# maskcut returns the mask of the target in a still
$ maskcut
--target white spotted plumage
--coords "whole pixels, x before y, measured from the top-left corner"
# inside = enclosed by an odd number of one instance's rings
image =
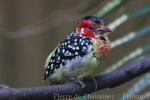
[[[93,47],[93,41],[92,39],[81,34],[80,35],[78,34],[71,33],[71,34],[67,36],[65,40],[52,52],[54,53],[50,55],[52,56],[47,58],[50,60],[44,65],[49,67],[46,67],[46,71],[45,75],[44,80],[49,77],[50,79],[54,79],[58,80],[64,79],[65,76],[65,78],[68,77],[66,78],[70,77],[63,73],[69,73],[64,71],[68,70],[70,71],[70,73],[72,72],[72,75],[69,76],[78,76],[73,74],[73,72],[74,70],[70,70],[68,69],[73,69],[78,67],[79,66],[83,64],[81,63],[85,61],[85,59],[90,60],[95,57],[95,53],[94,48],[90,48],[88,47]],[[58,78],[58,72],[64,74],[59,74],[59,77],[58,79],[56,79],[56,75]],[[78,65],[77,65],[77,61],[80,64]],[[62,78],[60,78],[60,77],[64,77]],[[75,63],[76,61],[76,64],[73,63]],[[84,61],[83,59],[84,57]],[[94,63],[93,61],[92,63]],[[71,68],[68,68],[69,67]]]

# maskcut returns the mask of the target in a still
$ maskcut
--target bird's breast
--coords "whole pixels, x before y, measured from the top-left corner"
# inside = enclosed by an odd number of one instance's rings
[[[98,39],[93,40],[96,41],[94,43],[96,50],[96,52],[99,58],[101,57],[105,57],[109,52],[111,47],[110,41],[105,41]]]

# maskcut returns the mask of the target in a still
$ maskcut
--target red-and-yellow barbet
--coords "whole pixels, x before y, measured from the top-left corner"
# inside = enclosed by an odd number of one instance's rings
[[[79,80],[84,78],[88,76],[92,76],[93,73],[97,68],[99,64],[100,61],[101,63],[101,58],[105,57],[108,53],[111,47],[110,41],[104,33],[106,32],[110,32],[111,30],[106,26],[104,24],[103,20],[94,16],[86,16],[80,20],[75,31],[68,34],[62,42],[53,50],[47,58],[46,61],[44,68],[46,69],[44,77],[44,81],[45,79],[49,79],[51,83],[56,82],[60,83],[59,82],[63,83],[68,81],[71,80]]]

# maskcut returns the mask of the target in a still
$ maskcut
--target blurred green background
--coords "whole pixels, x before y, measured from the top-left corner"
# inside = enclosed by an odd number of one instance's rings
[[[113,0],[0,0],[0,84],[4,84],[13,87],[27,87],[48,85],[48,83],[43,83],[42,80],[44,72],[44,68],[43,68],[46,58],[51,51],[64,39],[65,35],[71,32],[75,29],[76,25],[80,18],[89,15],[94,15],[98,13],[107,3]],[[111,51],[108,56],[102,62],[100,66],[99,71],[103,71],[117,61],[135,49],[141,46],[146,43],[150,43],[150,34],[145,35],[130,42],[116,48]],[[127,21],[122,24],[109,35],[110,40],[113,41],[120,37],[121,37],[132,31],[137,30],[145,26],[150,24],[150,12],[140,16],[128,19]],[[110,13],[103,17],[106,25],[113,21],[118,17],[130,11],[146,4],[150,4],[150,0],[132,0],[127,4],[123,5],[115,10],[115,11]],[[96,92],[101,94],[105,93],[110,94],[119,95],[139,79],[137,78],[133,80],[120,86],[113,89],[107,89]]]

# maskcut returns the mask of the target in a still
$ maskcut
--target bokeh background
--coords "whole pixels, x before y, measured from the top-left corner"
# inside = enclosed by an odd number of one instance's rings
[[[113,0],[115,1],[129,1],[124,3],[119,7],[115,8],[115,10],[110,12],[104,16],[98,14],[102,9],[106,5],[110,2],[112,2],[112,0],[0,0],[0,84],[4,84],[13,87],[28,87],[48,85],[48,83],[43,83],[42,81],[44,72],[44,68],[43,68],[46,58],[51,51],[64,39],[65,35],[71,32],[75,29],[76,25],[80,18],[89,15],[96,15],[102,17],[104,20],[106,25],[109,24],[122,15],[131,12],[133,9],[139,10],[135,8],[141,7],[145,5],[150,5],[150,0]],[[142,46],[147,43],[148,45],[150,42],[150,32],[147,34],[139,37],[127,43],[117,47],[110,52],[108,56],[103,60],[101,64],[98,72],[103,71],[129,53],[137,48]],[[132,17],[127,20],[116,28],[109,36],[110,40],[113,41],[119,38],[124,36],[130,32],[137,30],[145,26],[150,25],[150,12],[147,12],[136,17]],[[118,87],[111,89],[106,89],[96,92],[98,94],[109,94],[120,95],[135,83],[140,78],[136,78],[131,81],[124,84]],[[150,87],[148,87],[140,93],[144,93],[144,91],[150,91]],[[149,54],[147,52],[143,54]]]

